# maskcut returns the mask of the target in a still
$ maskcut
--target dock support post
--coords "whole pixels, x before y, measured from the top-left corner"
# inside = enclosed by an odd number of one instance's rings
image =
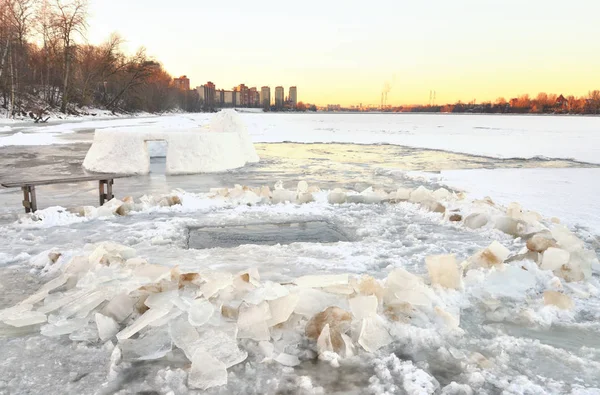
[[[22,188],[24,199],[22,203],[25,209],[25,213],[28,213],[37,211],[37,204],[36,199],[35,186],[23,186]]]
[[[112,192],[112,188],[114,181],[113,179],[110,179],[106,180],[99,180],[99,198],[100,206],[104,205],[105,202],[114,198],[114,196]]]

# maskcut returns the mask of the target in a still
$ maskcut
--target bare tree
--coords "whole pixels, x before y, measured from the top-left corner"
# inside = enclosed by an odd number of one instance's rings
[[[84,36],[84,32],[87,25],[86,21],[87,13],[87,0],[56,0],[55,7],[53,14],[53,26],[56,30],[63,47],[63,87],[61,109],[62,113],[66,113],[69,100],[69,81],[71,70],[71,63],[74,56],[75,40],[74,42],[75,35]]]

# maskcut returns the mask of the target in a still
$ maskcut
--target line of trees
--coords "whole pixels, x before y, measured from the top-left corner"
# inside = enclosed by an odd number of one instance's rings
[[[198,102],[190,97],[194,92],[180,90],[172,86],[172,78],[158,62],[148,56],[144,48],[139,49],[134,55],[126,55],[121,48],[124,40],[114,33],[102,45],[92,45],[86,42],[88,0],[0,0],[0,106],[8,116],[29,115],[41,121],[45,112],[51,109],[58,109],[62,112],[76,114],[81,107],[101,107],[120,112],[133,112],[138,111],[159,112],[177,108],[189,111],[197,110]]]
[[[462,113],[512,113],[553,114],[600,114],[600,90],[589,91],[587,96],[577,97],[571,95],[567,96],[552,94],[540,93],[535,97],[531,97],[527,94],[508,100],[501,97],[494,102],[489,102],[477,103],[473,101],[466,103],[459,101],[454,104],[450,104],[434,106],[429,105],[425,106],[414,106],[392,109],[392,111],[413,112],[439,112]]]

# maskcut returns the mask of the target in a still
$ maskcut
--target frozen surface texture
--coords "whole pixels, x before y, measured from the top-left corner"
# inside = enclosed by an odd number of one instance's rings
[[[150,170],[150,155],[147,143],[155,141],[165,141],[167,146],[166,161],[166,170],[168,174],[186,174],[212,172],[218,172],[243,166],[247,163],[252,163],[260,161],[244,124],[234,110],[224,110],[215,115],[209,127],[176,128],[152,126],[146,126],[104,129],[96,131],[93,143],[84,161],[83,165],[86,170],[94,172],[126,174],[147,174]]]

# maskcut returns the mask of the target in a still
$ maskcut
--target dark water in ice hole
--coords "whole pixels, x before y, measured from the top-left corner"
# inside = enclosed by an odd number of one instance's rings
[[[271,223],[247,225],[189,228],[188,248],[196,249],[217,248],[231,248],[246,244],[270,245],[283,244],[290,244],[295,242],[318,243],[333,243],[341,241],[350,241],[350,238],[340,229],[327,221],[309,221],[305,222],[283,223]]]

